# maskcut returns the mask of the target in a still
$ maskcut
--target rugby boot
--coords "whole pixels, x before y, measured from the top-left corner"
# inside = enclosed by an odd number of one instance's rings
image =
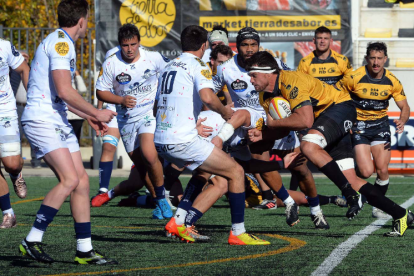
[[[48,254],[44,252],[43,248],[44,244],[41,242],[28,242],[25,238],[21,243],[19,247],[19,251],[23,254],[23,256],[27,255],[33,259],[39,262],[46,263],[52,263],[55,261]]]
[[[362,209],[363,205],[361,196],[358,192],[356,195],[348,196],[346,199],[349,208],[346,214],[346,217],[350,220],[354,219],[360,212]]]
[[[311,218],[314,224],[316,229],[325,230],[329,229],[330,227],[326,220],[325,216],[323,215],[322,210],[315,215],[311,215]]]
[[[173,217],[173,214],[170,206],[165,198],[161,199],[155,200],[156,206],[160,208],[162,216],[165,218],[169,218]]]
[[[161,209],[158,206],[153,210],[152,215],[152,219],[155,219],[162,220],[165,218],[162,215]]]
[[[393,224],[393,230],[384,234],[384,236],[389,237],[402,237],[410,225],[414,222],[414,214],[409,210],[407,210],[405,216],[399,219],[393,221],[392,226]]]
[[[14,190],[17,196],[22,199],[26,197],[27,193],[27,186],[25,181],[23,177],[22,178],[22,173],[20,173],[18,178],[14,181],[12,181],[13,183]]]
[[[277,200],[270,200],[264,199],[260,204],[253,207],[252,208],[252,209],[257,210],[273,210],[277,208],[276,201]]]
[[[112,259],[107,258],[105,257],[100,253],[99,252],[92,249],[93,250],[91,250],[87,252],[76,251],[76,255],[74,261],[75,263],[82,264],[92,264],[101,265],[114,264],[114,265],[118,264],[118,262]]]
[[[286,215],[286,221],[289,226],[293,226],[300,222],[298,214],[298,207],[296,203],[294,201],[294,203],[286,205],[285,213]]]
[[[246,233],[246,232],[242,234],[235,236],[231,230],[230,233],[228,240],[228,243],[231,245],[270,245],[270,242],[263,240],[254,235]]]
[[[17,223],[16,220],[15,215],[14,215],[7,213],[3,215],[3,220],[1,224],[0,225],[0,229],[3,229],[16,227]]]
[[[100,207],[105,204],[111,200],[109,197],[108,192],[104,193],[98,194],[96,196],[92,198],[91,202],[91,206],[94,207]]]

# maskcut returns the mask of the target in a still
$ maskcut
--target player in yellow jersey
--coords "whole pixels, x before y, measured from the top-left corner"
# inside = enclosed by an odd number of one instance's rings
[[[387,46],[381,42],[368,43],[366,57],[367,65],[360,68],[343,78],[342,82],[345,88],[349,90],[357,108],[357,121],[352,130],[352,141],[354,148],[355,157],[360,175],[364,178],[369,178],[374,172],[374,166],[378,175],[374,185],[385,195],[388,189],[389,181],[388,167],[391,158],[390,145],[391,141],[389,120],[387,114],[390,98],[392,97],[401,111],[400,118],[393,120],[397,128],[397,133],[402,133],[405,125],[409,118],[410,110],[402,85],[398,79],[388,70],[384,69],[384,65],[387,60]],[[387,216],[380,209],[373,208],[372,216],[376,218],[386,218]],[[372,163],[371,154],[374,161]]]
[[[355,106],[348,93],[343,87],[331,86],[301,72],[282,71],[268,52],[258,52],[248,60],[246,68],[251,78],[250,80],[256,90],[260,92],[261,101],[266,110],[266,100],[276,96],[281,96],[288,100],[292,109],[292,115],[283,119],[273,120],[268,116],[267,124],[268,129],[262,133],[257,130],[250,131],[251,140],[258,140],[266,136],[280,136],[280,132],[291,130],[299,131],[309,129],[302,138],[301,145],[301,152],[312,162],[332,181],[336,184],[346,198],[350,207],[346,216],[351,219],[360,212],[359,198],[355,190],[365,196],[370,204],[391,215],[394,219],[392,231],[385,234],[387,236],[402,236],[409,225],[414,222],[414,215],[409,211],[401,207],[383,195],[377,188],[365,181],[356,177],[348,181],[338,165],[328,153],[330,148],[338,148],[337,144],[344,139],[350,139],[349,132],[357,116]]]
[[[332,42],[333,42],[331,32],[327,27],[323,26],[315,29],[315,36],[313,39],[316,49],[306,57],[302,58],[298,66],[297,71],[305,73],[314,77],[331,85],[337,83],[346,74],[352,71],[352,67],[347,57],[340,54],[329,48]]]

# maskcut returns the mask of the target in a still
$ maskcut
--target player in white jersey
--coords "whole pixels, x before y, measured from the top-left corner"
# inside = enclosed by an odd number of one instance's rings
[[[244,226],[244,170],[220,149],[216,148],[213,144],[199,138],[196,128],[196,122],[203,103],[212,110],[217,112],[226,120],[232,116],[233,112],[229,106],[224,107],[214,93],[211,71],[201,59],[207,47],[207,31],[201,27],[192,25],[185,28],[181,34],[182,55],[170,62],[159,79],[159,84],[157,96],[157,127],[155,133],[155,142],[158,153],[164,158],[180,167],[185,166],[191,170],[196,170],[196,173],[189,182],[183,197],[183,202],[187,202],[191,207],[192,198],[187,196],[191,190],[201,190],[205,183],[204,179],[199,179],[199,173],[207,172],[222,176],[229,180],[229,197],[232,220],[232,228],[229,239],[229,244],[270,244],[246,233]],[[190,236],[184,224],[175,224],[173,230],[166,229],[169,233],[173,232],[183,239],[194,242],[194,238]],[[176,218],[172,218],[167,225],[172,225]],[[222,128],[229,129],[228,124]]]
[[[212,31],[209,33],[208,37],[209,47],[205,52],[201,60],[205,63],[210,62],[210,56],[213,49],[218,45],[229,45],[228,36],[228,30],[220,25],[218,25],[213,27]]]
[[[261,114],[266,121],[266,116],[265,112],[259,101],[259,94],[250,82],[250,78],[245,68],[245,61],[255,53],[259,51],[260,38],[258,33],[254,28],[246,27],[239,31],[236,39],[238,52],[234,57],[221,65],[217,69],[217,74],[214,79],[215,81],[215,90],[218,91],[223,85],[227,85],[230,96],[235,104],[235,107],[246,107],[252,109],[252,112],[257,112]],[[288,225],[292,226],[299,222],[296,204],[283,185],[279,173],[275,171],[266,173],[260,175],[266,183],[286,205],[286,220]],[[312,198],[316,198],[315,201],[311,201],[311,212],[316,213],[320,211],[319,203],[317,200],[317,193],[313,177],[305,162],[304,164],[291,169],[292,176],[298,179],[302,191],[306,191],[306,195]],[[273,148],[279,156],[283,157],[288,153],[294,151],[299,152],[299,140],[294,132],[290,132],[286,137],[275,141]],[[269,161],[270,156],[268,151],[270,148],[263,144],[250,145],[250,150],[257,154],[253,154],[253,158]],[[282,70],[289,70],[289,68],[278,59],[275,59]],[[322,224],[314,221],[317,228]],[[268,191],[269,196],[272,197],[270,191]],[[261,187],[264,192],[266,187]]]
[[[10,68],[20,74],[25,88],[27,88],[29,73],[29,68],[23,57],[9,41],[0,39],[0,163],[3,163],[6,171],[10,174],[16,193],[20,198],[26,197],[27,191],[25,182],[21,175],[21,171],[23,164],[21,153],[20,137],[18,117],[16,109],[16,102],[10,82],[9,74]],[[9,189],[6,180],[0,170],[0,207],[3,219],[0,225],[0,229],[16,227],[16,219],[10,203]]]
[[[132,24],[124,24],[118,31],[118,41],[121,47],[121,52],[120,50],[104,61],[102,74],[98,79],[96,88],[99,99],[105,102],[117,104],[117,119],[121,136],[127,153],[135,164],[143,181],[147,172],[154,187],[156,195],[155,201],[157,206],[153,213],[161,213],[164,218],[172,218],[172,211],[165,197],[163,172],[154,143],[155,119],[153,115],[153,109],[157,88],[158,75],[162,71],[169,60],[157,52],[139,48],[140,36],[137,27]],[[98,200],[102,197],[111,196],[109,193],[96,196],[94,200]]]
[[[108,132],[103,136],[102,153],[100,158],[99,167],[99,189],[97,195],[108,192],[109,184],[113,168],[113,163],[114,155],[116,151],[120,137],[117,120],[118,119],[114,118],[107,124],[108,128]],[[105,60],[120,50],[120,46],[116,46],[108,51],[105,56]],[[116,108],[115,104],[107,103],[106,108],[110,110],[115,112]],[[103,102],[99,100],[98,103],[98,109],[102,109],[103,105]],[[100,75],[102,74],[104,68],[101,68]]]
[[[33,61],[29,79],[27,104],[22,117],[22,124],[24,132],[36,154],[37,158],[43,158],[58,178],[59,182],[45,197],[39,210],[32,228],[28,235],[22,242],[20,246],[20,252],[40,262],[50,263],[54,261],[42,248],[42,239],[44,233],[65,200],[70,195],[70,205],[75,227],[77,246],[75,262],[82,264],[100,264],[115,263],[95,251],[92,247],[89,196],[89,179],[84,168],[78,142],[72,128],[68,122],[66,113],[67,109],[86,119],[93,128],[99,133],[106,131],[107,126],[100,122],[109,122],[117,113],[107,110],[98,110],[84,100],[76,90],[72,88],[71,82],[74,75],[76,63],[75,42],[78,38],[84,38],[86,34],[89,8],[86,0],[62,0],[58,6],[58,20],[60,27],[45,38],[38,47]]]

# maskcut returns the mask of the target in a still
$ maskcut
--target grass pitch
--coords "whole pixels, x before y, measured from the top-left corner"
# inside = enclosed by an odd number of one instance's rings
[[[26,178],[28,189],[28,196],[24,201],[16,197],[10,183],[12,206],[17,216],[18,226],[12,229],[0,230],[0,275],[261,275],[310,275],[330,254],[337,246],[376,220],[371,217],[371,208],[368,204],[355,220],[349,222],[345,217],[346,209],[333,205],[321,206],[331,227],[328,231],[315,230],[309,216],[309,207],[300,207],[300,224],[290,228],[285,221],[284,208],[267,211],[246,210],[245,221],[247,230],[273,243],[269,246],[228,246],[227,241],[230,228],[230,213],[227,200],[220,199],[214,206],[198,223],[198,228],[202,234],[210,235],[213,241],[206,243],[185,244],[165,237],[163,228],[167,221],[151,220],[152,209],[116,207],[121,198],[114,199],[106,206],[99,208],[92,208],[92,236],[94,248],[119,262],[117,266],[81,266],[73,263],[76,246],[74,229],[68,201],[65,202],[44,236],[45,250],[57,261],[51,265],[40,264],[28,258],[22,257],[18,252],[18,245],[30,229],[40,204],[39,198],[43,197],[57,181],[55,178]],[[386,225],[372,234],[354,248],[346,258],[332,271],[331,275],[414,275],[411,250],[414,245],[414,229],[410,228],[402,238],[386,238],[381,235],[391,229],[391,220]],[[391,179],[388,196],[400,204],[414,195],[413,177],[396,177]],[[330,195],[339,194],[338,189],[325,178],[316,178],[317,186],[319,194]],[[98,179],[91,177],[91,196],[98,188]],[[112,178],[110,188],[124,179]],[[189,180],[184,178],[181,183],[185,184]],[[283,179],[287,184],[290,179]]]

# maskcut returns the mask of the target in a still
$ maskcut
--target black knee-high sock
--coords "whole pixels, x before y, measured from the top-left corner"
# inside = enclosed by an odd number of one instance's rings
[[[383,195],[380,190],[379,190],[371,184],[367,182],[367,183],[362,186],[359,191],[362,194],[366,197],[369,204],[387,213],[392,216],[394,220],[402,218],[406,214],[406,210],[388,198]]]
[[[381,191],[382,194],[385,195],[388,189],[389,185],[389,179],[388,182],[380,180],[377,176],[377,178],[375,182],[374,186]],[[386,183],[385,185],[383,184]]]
[[[331,160],[331,161],[321,168],[319,170],[323,173],[340,189],[342,193],[345,197],[352,196],[356,195],[357,193],[353,190],[351,186],[337,164],[334,160]]]

